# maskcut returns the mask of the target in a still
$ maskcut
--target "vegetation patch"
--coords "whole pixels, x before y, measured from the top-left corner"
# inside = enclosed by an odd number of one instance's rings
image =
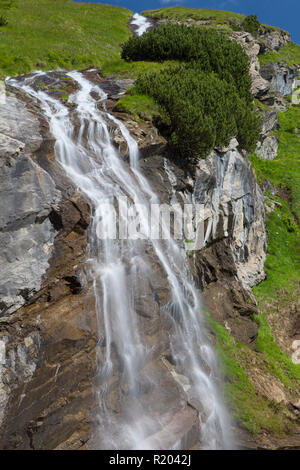
[[[241,45],[227,39],[221,34],[211,29],[204,31],[196,27],[172,24],[167,24],[158,27],[137,38],[132,37],[123,45],[122,56],[126,61],[155,60],[174,60],[181,63],[139,75],[136,84],[137,94],[145,94],[154,98],[161,110],[160,130],[167,137],[172,150],[185,160],[192,160],[206,156],[213,147],[227,145],[232,137],[237,136],[242,147],[250,151],[254,148],[259,134],[259,119],[252,106],[251,83],[248,58]]]
[[[0,26],[3,27],[1,26],[6,26],[8,24],[8,20],[6,16],[2,15],[0,15]]]
[[[155,117],[160,115],[159,107],[153,98],[149,96],[136,94],[132,95],[128,93],[121,98],[117,103],[113,111],[128,112],[134,115],[137,119],[141,118],[145,118],[152,119]]]
[[[271,51],[265,54],[259,55],[259,60],[261,64],[268,62],[281,62],[281,61],[285,62],[288,66],[292,66],[300,63],[300,46],[292,42],[290,42],[285,45],[278,51]]]
[[[257,349],[263,353],[266,359],[267,366],[271,373],[279,379],[283,384],[293,388],[298,389],[300,377],[300,366],[293,363],[291,359],[285,354],[277,344],[271,331],[266,315],[255,315],[254,317],[259,326],[258,335],[256,342]]]
[[[0,77],[17,75],[39,69],[46,70],[59,68],[72,69],[78,69],[90,66],[101,67],[104,63],[119,59],[120,43],[126,40],[131,34],[127,24],[133,13],[127,9],[106,5],[100,5],[88,3],[78,3],[71,0],[15,0],[10,8],[10,2],[0,0],[0,15],[7,17],[8,24],[0,28]]]
[[[171,7],[153,10],[148,10],[143,12],[144,15],[159,20],[164,19],[178,21],[186,21],[190,19],[197,21],[209,21],[210,26],[225,25],[230,25],[230,20],[242,21],[244,19],[244,15],[222,10],[202,9],[187,8],[180,6]]]
[[[257,15],[249,15],[243,20],[242,25],[243,29],[247,32],[251,33],[254,37],[257,37],[260,27],[260,23],[258,20]]]
[[[300,238],[299,234],[300,206],[300,162],[299,158],[300,152],[300,106],[293,106],[287,111],[279,114],[280,131],[276,131],[279,139],[278,157],[273,160],[262,160],[255,156],[249,157],[257,177],[261,185],[271,184],[272,188],[266,192],[266,203],[272,210],[267,217],[268,245],[268,254],[265,266],[267,279],[253,289],[256,297],[273,298],[282,287],[288,289],[293,292],[295,284],[300,280]]]
[[[112,76],[117,79],[128,78],[136,78],[144,73],[162,70],[170,65],[174,65],[178,61],[153,62],[149,61],[127,62],[120,57],[113,60],[109,60],[105,62],[101,68],[101,73],[105,76]]]
[[[224,397],[231,408],[234,418],[254,435],[266,431],[278,436],[282,436],[289,432],[291,428],[291,423],[289,417],[283,414],[284,407],[261,395],[256,391],[249,377],[251,368],[251,362],[254,358],[255,352],[237,342],[222,325],[208,317],[208,321],[215,334],[217,343],[216,346],[217,352],[224,377]]]

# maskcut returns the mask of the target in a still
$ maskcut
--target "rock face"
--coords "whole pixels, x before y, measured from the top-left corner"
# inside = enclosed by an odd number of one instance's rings
[[[56,232],[49,218],[52,207],[58,203],[60,196],[50,175],[34,162],[30,155],[41,145],[42,139],[38,132],[39,123],[26,109],[24,105],[11,96],[1,110],[0,125],[0,152],[1,158],[0,197],[0,239],[1,257],[0,290],[1,302],[0,309],[1,315],[12,313],[25,303],[25,299],[30,297],[31,293],[40,289],[42,278],[49,266],[49,260]],[[16,133],[19,138],[23,138],[23,142],[15,139]],[[26,146],[26,155],[23,151]]]
[[[250,66],[250,72],[252,83],[251,91],[254,96],[258,97],[265,94],[270,88],[268,81],[263,78],[260,73],[260,65],[258,60],[258,56],[261,47],[257,40],[249,33],[245,32],[234,32],[231,36],[233,40],[237,42],[243,47],[249,58]]]
[[[268,91],[270,87],[268,82],[261,76],[259,72],[260,68],[259,62],[257,57],[260,51],[260,46],[259,44],[250,33],[244,32],[234,32],[232,35],[232,39],[239,43],[245,50],[249,58],[250,66],[250,73],[252,80],[252,86],[251,91],[254,96],[259,96],[264,94]]]
[[[82,447],[89,436],[89,411],[93,397],[91,379],[94,374],[95,361],[93,349],[96,342],[93,300],[89,300],[88,290],[84,290],[77,274],[86,256],[86,230],[89,220],[89,208],[56,164],[53,155],[53,143],[46,124],[34,108],[13,96],[8,96],[5,105],[0,105],[0,140],[1,192],[0,243],[1,247],[0,306],[0,448],[32,449]]]
[[[260,29],[259,34],[259,38],[267,50],[278,50],[285,45],[290,41],[290,34],[287,32],[283,30],[279,29],[275,29],[264,26],[264,27]]]
[[[206,231],[205,237],[208,245],[218,240],[228,238],[233,257],[237,277],[246,288],[257,284],[265,277],[263,268],[265,259],[266,237],[264,222],[264,207],[262,194],[258,186],[249,161],[237,148],[238,143],[234,138],[228,148],[223,154],[215,150],[207,159],[199,161],[194,193],[195,201],[205,204],[205,208],[212,213],[211,222]],[[211,175],[215,175],[212,181]]]
[[[261,159],[273,160],[277,156],[278,148],[278,140],[272,131],[278,128],[278,114],[276,110],[264,111],[261,110],[260,112],[262,124],[260,139],[257,144],[256,153]]]
[[[269,88],[278,92],[283,96],[290,95],[293,91],[295,87],[296,76],[297,76],[295,69],[290,67],[287,67],[285,63],[273,63],[271,62],[263,64],[260,70],[260,74],[264,79],[268,81],[270,85]]]
[[[184,171],[168,158],[158,155],[152,155],[141,160],[141,166],[147,178],[163,202],[177,201],[181,204],[192,202],[204,205],[205,212],[210,221],[205,230],[206,244],[204,249],[190,252],[190,265],[196,281],[215,318],[224,323],[230,324],[240,341],[250,345],[256,335],[257,328],[250,318],[252,313],[257,312],[252,294],[249,288],[264,279],[264,265],[266,246],[266,235],[264,221],[264,198],[258,186],[250,163],[245,155],[239,150],[237,141],[233,139],[227,149],[213,151],[207,159],[199,161],[194,178],[187,179]],[[240,311],[242,328],[238,331],[232,314],[233,310]]]
[[[95,373],[95,348],[98,336],[91,288],[84,280],[84,263],[87,251],[86,239],[89,220],[89,208],[55,162],[52,139],[45,121],[35,106],[11,95],[5,107],[0,109],[1,148],[0,159],[2,170],[1,250],[0,383],[0,448],[27,449],[84,448],[91,436],[92,422],[91,410],[95,408],[93,388]],[[263,200],[248,160],[238,147],[237,141],[233,140],[228,148],[215,150],[207,159],[199,161],[194,178],[190,177],[166,155],[166,143],[149,122],[140,125],[127,115],[118,114],[138,142],[141,150],[141,167],[162,202],[169,202],[175,198],[181,203],[192,201],[203,204],[212,221],[206,230],[206,248],[192,253],[189,258],[192,272],[215,316],[221,321],[234,325],[231,312],[233,307],[242,314],[243,334],[237,333],[238,338],[248,344],[255,338],[256,330],[248,316],[256,310],[249,288],[264,277],[265,238]],[[136,300],[147,338],[161,336],[161,345],[165,344],[163,331],[167,332],[169,327],[154,315],[169,297],[163,274],[153,263],[153,287],[145,286],[145,296]],[[197,428],[195,412],[184,407],[170,420],[170,426],[193,447],[196,443]],[[163,377],[175,406],[181,396],[180,387],[175,394],[174,384],[181,380],[172,369],[170,377],[166,376],[166,364],[162,363],[159,351],[147,368]],[[127,152],[118,130],[111,127],[112,137],[126,159]],[[108,108],[118,96],[124,84],[116,84],[107,101]],[[111,399],[112,407],[118,407],[118,391]],[[167,443],[168,428],[163,428],[161,434]],[[179,425],[182,417],[185,423],[184,431]],[[223,305],[220,309],[220,297]]]
[[[261,31],[259,39],[255,39],[250,33],[242,32],[234,32],[231,37],[243,47],[249,58],[252,83],[251,91],[254,97],[258,99],[265,105],[271,108],[269,111],[260,110],[262,121],[262,128],[259,140],[257,144],[256,153],[261,159],[272,160],[277,156],[278,148],[278,142],[277,138],[272,131],[278,128],[278,123],[277,110],[282,111],[286,110],[286,104],[282,97],[286,96],[291,94],[295,88],[296,84],[296,78],[298,74],[296,68],[287,67],[285,63],[266,63],[260,66],[258,58],[259,54],[267,52],[267,50],[277,50],[289,42],[290,38],[289,34],[281,30],[275,30],[264,27]]]

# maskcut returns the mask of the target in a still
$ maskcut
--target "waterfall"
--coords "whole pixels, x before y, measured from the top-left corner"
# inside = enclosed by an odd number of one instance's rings
[[[137,13],[135,13],[132,18],[131,23],[136,29],[135,32],[137,36],[140,36],[148,30],[151,25],[150,21],[145,17]]]
[[[95,386],[98,406],[95,418],[95,429],[92,441],[94,449],[186,449],[189,432],[182,433],[185,421],[184,407],[188,401],[197,412],[199,434],[198,439],[201,449],[221,449],[230,447],[228,422],[218,391],[218,370],[213,350],[203,333],[203,311],[199,294],[194,286],[186,264],[186,253],[181,244],[171,239],[112,239],[99,236],[99,229],[104,231],[115,224],[115,212],[109,209],[115,206],[118,200],[127,198],[129,206],[128,213],[137,213],[143,225],[147,218],[147,208],[154,203],[159,203],[159,199],[139,167],[138,145],[123,124],[105,110],[106,93],[85,74],[73,71],[66,74],[77,84],[77,90],[69,98],[70,107],[32,86],[34,79],[47,74],[39,71],[25,78],[10,79],[9,84],[21,90],[37,102],[48,121],[55,143],[55,156],[60,165],[89,203],[91,212],[86,269],[89,282],[93,287],[98,324],[97,371]],[[140,313],[142,302],[150,302],[154,284],[157,289],[166,282],[165,303],[153,303],[152,318],[161,323],[157,331],[145,330],[146,319]],[[111,140],[110,129],[116,125],[128,145],[129,163],[121,157]],[[161,351],[169,351],[166,356]]]

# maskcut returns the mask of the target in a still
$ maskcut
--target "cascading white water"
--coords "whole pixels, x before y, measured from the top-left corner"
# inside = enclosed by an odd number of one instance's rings
[[[147,366],[159,351],[161,338],[159,333],[154,344],[149,342],[136,306],[138,301],[144,297],[154,275],[149,254],[155,259],[167,280],[169,301],[162,307],[157,315],[168,318],[171,328],[164,336],[172,355],[172,373],[176,383],[181,383],[183,395],[200,403],[204,413],[199,413],[201,433],[198,438],[202,448],[216,449],[230,447],[229,432],[226,415],[218,395],[216,383],[217,368],[213,351],[201,332],[202,309],[198,293],[191,280],[186,265],[184,249],[172,239],[102,239],[97,236],[99,225],[104,229],[114,224],[114,215],[107,204],[115,204],[117,199],[127,196],[131,209],[135,208],[143,225],[148,213],[142,209],[160,201],[139,168],[137,144],[123,124],[99,106],[107,95],[80,72],[67,73],[80,88],[68,100],[77,106],[73,111],[44,92],[35,90],[30,84],[34,76],[21,80],[10,80],[10,85],[21,89],[38,102],[49,123],[54,138],[56,158],[68,175],[89,201],[92,215],[87,263],[88,279],[92,282],[99,328],[98,367],[96,390],[99,405],[94,447],[99,448],[135,449],[156,448],[158,432],[172,422],[173,409],[157,373]],[[109,120],[118,127],[128,145],[130,165],[123,161],[111,141],[108,124]],[[149,401],[143,394],[143,387],[153,390],[154,398]],[[118,410],[114,410],[109,403],[113,394],[117,394]],[[170,443],[172,448],[184,448],[184,441]],[[73,123],[75,119],[79,122],[79,131]],[[165,374],[171,373],[165,367]]]
[[[137,13],[135,13],[130,23],[136,27],[136,31],[135,31],[137,36],[140,36],[148,30],[151,26],[151,24],[149,20],[145,17]]]

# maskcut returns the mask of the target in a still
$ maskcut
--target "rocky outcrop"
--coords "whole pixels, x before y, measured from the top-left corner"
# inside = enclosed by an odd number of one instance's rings
[[[194,191],[195,202],[205,203],[205,209],[211,213],[210,222],[205,235],[208,245],[218,240],[228,238],[235,266],[237,279],[246,287],[251,287],[264,279],[264,267],[266,244],[266,236],[264,222],[264,203],[262,194],[257,184],[250,162],[238,149],[238,142],[233,138],[230,146],[222,152],[214,151],[207,159],[199,161]]]
[[[213,315],[218,321],[231,326],[238,339],[249,345],[256,337],[257,327],[250,319],[252,313],[257,311],[250,287],[260,282],[265,276],[263,267],[266,254],[266,235],[264,221],[264,198],[258,186],[250,163],[247,158],[238,148],[237,140],[233,139],[227,149],[214,150],[207,159],[199,161],[195,170],[195,176],[187,178],[185,171],[176,165],[170,158],[155,154],[140,161],[141,168],[162,202],[176,201],[182,204],[191,202],[203,204],[208,223],[205,231],[206,245],[203,249],[190,252],[189,257],[190,265],[196,281]],[[240,329],[235,321],[236,314],[240,320]]]
[[[252,81],[252,85],[251,90],[252,94],[256,97],[263,95],[270,89],[270,85],[267,80],[262,77],[260,73],[260,65],[258,59],[258,55],[260,51],[260,45],[256,39],[249,33],[245,32],[233,32],[231,36],[233,40],[239,43],[245,50],[249,58],[250,66],[250,73]]]
[[[262,126],[261,127],[260,139],[257,144],[256,153],[261,159],[273,160],[277,156],[278,148],[278,139],[276,135],[274,135],[273,131],[279,128],[278,119],[278,112],[275,110],[267,110],[259,108],[261,119]]]
[[[278,50],[288,43],[291,39],[290,38],[290,34],[284,30],[271,28],[267,26],[262,26],[259,31],[259,38],[263,45],[265,50]]]
[[[60,195],[51,176],[34,162],[31,155],[41,144],[42,138],[38,131],[39,123],[26,109],[24,105],[13,97],[9,97],[1,112],[0,121],[0,152],[1,158],[0,195],[0,242],[1,254],[0,295],[1,299],[0,310],[2,316],[12,313],[24,304],[32,294],[40,289],[43,276],[49,266],[49,260],[56,232],[49,218],[52,208],[60,201]],[[23,142],[15,139],[16,134]]]
[[[274,90],[278,92],[283,96],[289,95],[294,91],[297,74],[295,68],[287,67],[284,62],[277,63],[269,62],[264,64],[263,64],[260,70],[260,75],[270,84],[269,89]]]
[[[10,94],[0,109],[0,139],[1,193],[0,242],[1,246],[0,305],[0,449],[80,448],[89,438],[89,410],[93,402],[92,380],[95,365],[94,348],[97,341],[93,301],[88,292],[83,286],[79,273],[86,257],[86,231],[89,221],[89,208],[55,162],[52,139],[47,124],[34,106]]]
[[[278,149],[278,140],[276,136],[271,133],[267,133],[269,134],[262,136],[261,141],[259,141],[256,149],[256,153],[261,159],[266,160],[272,160],[277,157]]]

